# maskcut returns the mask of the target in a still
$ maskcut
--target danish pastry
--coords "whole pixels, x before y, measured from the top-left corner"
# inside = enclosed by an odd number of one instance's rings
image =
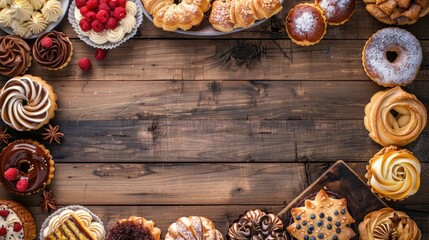
[[[194,216],[188,217],[181,217],[174,223],[169,226],[168,231],[165,237],[165,240],[185,240],[202,239],[219,240],[223,240],[223,236],[215,227],[214,223],[210,220],[204,217]]]

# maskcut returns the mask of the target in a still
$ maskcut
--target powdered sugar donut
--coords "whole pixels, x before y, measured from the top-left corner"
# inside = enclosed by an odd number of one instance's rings
[[[372,35],[363,48],[362,58],[364,70],[370,78],[380,85],[387,87],[402,86],[409,84],[415,79],[421,64],[423,57],[422,48],[417,38],[412,34],[406,30],[394,27],[382,29]]]
[[[329,25],[340,25],[348,21],[352,15],[354,11],[355,7],[355,0],[316,0],[315,2],[323,11],[326,17],[327,21]]]

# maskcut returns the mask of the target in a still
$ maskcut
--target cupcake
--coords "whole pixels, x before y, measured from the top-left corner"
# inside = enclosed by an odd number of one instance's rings
[[[6,200],[0,200],[0,238],[7,240],[11,239],[18,240],[32,240],[36,239],[36,225],[34,219],[32,215],[25,207],[18,203],[14,201]]]
[[[400,211],[396,211],[391,208],[383,208],[379,210],[371,212],[365,216],[363,221],[360,223],[358,228],[361,240],[389,239],[412,240],[418,240],[422,239],[422,235],[420,230],[415,222],[404,212]]]
[[[47,123],[54,115],[57,108],[56,101],[57,97],[51,86],[39,77],[28,75],[17,76],[6,82],[1,91],[0,96],[0,108],[2,120],[11,127],[19,131],[26,131],[38,129]]]
[[[352,239],[355,235],[355,233],[349,225],[355,222],[347,209],[347,201],[345,198],[337,199],[328,195],[324,190],[320,190],[317,194],[314,200],[306,199],[303,207],[294,208],[290,211],[294,222],[286,228],[289,234],[298,240],[321,239],[346,240]]]
[[[33,56],[36,61],[43,67],[50,70],[58,70],[66,67],[71,59],[73,51],[73,45],[69,39],[64,33],[55,31],[51,31],[43,34],[38,37],[35,42],[32,49]]]
[[[283,221],[274,214],[263,211],[258,209],[254,210],[250,210],[246,212],[237,219],[230,227],[227,235],[227,239],[232,240],[255,239],[268,239],[287,240],[286,235],[283,228]]]
[[[27,140],[18,140],[11,143],[2,150],[0,157],[0,169],[2,173],[0,180],[2,184],[8,191],[23,195],[27,195],[36,193],[40,191],[50,184],[51,180],[54,176],[54,162],[49,150],[47,149],[41,144],[35,141],[26,139]]]
[[[316,3],[318,7],[322,9],[325,15],[328,24],[331,25],[339,25],[343,24],[349,20],[353,14],[355,7],[355,0],[316,0],[315,3]]]
[[[24,40],[18,36],[12,35],[0,36],[0,74],[11,77],[24,74],[28,69],[31,65],[31,61],[30,48],[28,44]]]
[[[102,222],[98,217],[86,208],[79,206],[67,206],[69,207],[62,208],[58,210],[45,220],[42,226],[39,239],[41,240],[68,239],[79,239],[100,240],[104,240],[106,233]]]
[[[155,225],[153,221],[147,221],[145,218],[133,216],[131,216],[127,219],[122,219],[117,222],[115,226],[110,229],[107,236],[104,240],[130,240],[139,239],[158,240],[160,239],[161,231],[159,228],[154,227]]]
[[[183,240],[204,239],[219,240],[223,240],[223,236],[215,227],[214,223],[210,220],[204,217],[194,216],[188,217],[181,217],[175,222],[169,226],[168,231],[165,237],[165,240]]]

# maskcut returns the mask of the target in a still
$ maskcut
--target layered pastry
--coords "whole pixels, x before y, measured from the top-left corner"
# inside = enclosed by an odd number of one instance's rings
[[[366,43],[363,49],[362,56],[362,61],[364,69],[368,76],[377,83],[386,87],[403,86],[412,82],[416,77],[423,58],[423,52],[420,44],[417,38],[412,34],[406,30],[394,27],[382,29],[373,34]]]
[[[54,162],[49,150],[47,149],[41,144],[35,141],[26,139],[27,140],[18,140],[11,143],[2,150],[0,157],[1,160],[0,167],[2,174],[0,177],[0,181],[5,188],[11,192],[23,195],[27,195],[36,193],[40,191],[50,184],[51,181],[54,176]]]
[[[48,24],[52,22],[56,22],[63,14],[61,3],[61,1],[57,0],[4,0],[0,5],[0,25],[3,27],[10,27],[16,35],[27,38],[35,34],[39,34],[46,30]]]
[[[47,240],[66,239],[75,239],[104,240],[106,232],[102,223],[96,216],[87,209],[79,206],[72,206],[70,207],[62,208],[57,211],[50,217],[49,221],[45,220],[45,222],[42,227],[41,234],[41,239]]]
[[[223,236],[215,227],[214,223],[210,220],[204,217],[194,216],[188,217],[181,217],[175,222],[169,226],[168,231],[165,237],[165,240],[183,240],[204,239],[219,240],[223,240]]]
[[[408,144],[418,138],[418,137],[425,127],[427,122],[427,114],[425,106],[412,94],[406,92],[398,86],[394,88],[383,91],[380,91],[373,95],[370,102],[366,105],[364,123],[366,128],[369,132],[369,135],[374,141],[383,146],[391,146],[389,145],[403,146]]]
[[[47,69],[52,70],[58,70],[66,67],[71,59],[73,51],[73,47],[71,42],[67,36],[63,32],[51,31],[40,35],[36,40],[33,46],[32,51],[34,59],[42,66]]]
[[[110,229],[107,236],[106,236],[105,240],[132,240],[136,239],[155,240],[160,240],[161,230],[155,227],[154,221],[148,221],[144,218],[140,217],[132,216],[127,219],[122,219],[117,222],[115,226]]]
[[[393,25],[391,24],[398,25],[413,24],[419,20],[419,18],[423,17],[429,13],[429,0],[363,0],[366,4],[366,10],[374,17],[378,20],[386,24]]]
[[[391,208],[384,208],[372,212],[366,215],[363,220],[358,227],[361,240],[382,240],[386,239],[413,240],[418,240],[422,239],[422,235],[416,223],[404,212],[400,211],[396,211]]]
[[[354,11],[355,7],[355,1],[353,0],[316,0],[315,2],[317,6],[319,6],[323,11],[325,15],[328,24],[331,25],[339,25],[343,24],[348,21],[351,17]]]
[[[11,77],[20,75],[25,73],[31,65],[31,61],[30,48],[28,44],[21,38],[15,35],[0,36],[0,74]]]
[[[295,44],[302,46],[308,46],[313,45],[319,42],[323,37],[326,33],[327,26],[327,22],[325,16],[323,12],[317,5],[306,3],[302,3],[295,6],[290,10],[286,19],[286,30],[288,35]]]
[[[52,86],[47,83],[39,77],[28,75],[17,76],[7,81],[3,87],[0,94],[0,108],[2,120],[11,127],[20,131],[26,131],[38,129],[47,123],[54,115],[57,108],[56,101],[57,97],[53,90]]]
[[[7,240],[32,240],[36,239],[36,225],[34,219],[32,215],[25,207],[18,203],[14,201],[6,200],[0,200],[0,238]]]
[[[355,221],[350,214],[347,208],[347,200],[344,198],[340,199],[336,199],[333,197],[328,195],[324,190],[320,190],[314,200],[306,199],[303,207],[294,208],[290,211],[294,222],[286,228],[290,235],[299,240],[320,239],[347,240],[352,238],[356,235],[349,225]]]
[[[405,149],[398,150],[396,146],[390,146],[382,149],[371,158],[368,165],[366,166],[367,172],[365,176],[368,180],[367,184],[370,186],[372,191],[380,196],[385,198],[388,200],[402,200],[416,193],[420,186],[420,178],[421,166],[417,158],[409,151]]]
[[[230,227],[227,235],[227,239],[234,240],[259,239],[264,239],[262,240],[270,239],[287,240],[285,232],[283,228],[283,221],[274,214],[263,211],[257,209],[255,210],[250,210],[246,212],[237,219]]]

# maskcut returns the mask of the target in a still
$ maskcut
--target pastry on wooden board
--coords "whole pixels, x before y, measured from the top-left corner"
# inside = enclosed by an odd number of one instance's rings
[[[20,240],[32,240],[36,239],[36,225],[33,217],[31,213],[22,205],[14,201],[6,200],[0,200],[0,239],[4,239],[9,240],[9,239]]]
[[[222,235],[216,228],[214,223],[210,220],[204,217],[196,216],[192,216],[188,217],[183,217],[179,218],[176,222],[172,223],[169,227],[166,235],[164,240],[186,240],[201,239],[220,240],[224,239]]]
[[[155,223],[153,221],[149,221],[142,217],[130,216],[129,218],[125,219],[118,220],[116,224],[109,231],[105,239],[108,240],[132,240],[136,239],[153,240],[160,240],[161,230],[155,227]]]

